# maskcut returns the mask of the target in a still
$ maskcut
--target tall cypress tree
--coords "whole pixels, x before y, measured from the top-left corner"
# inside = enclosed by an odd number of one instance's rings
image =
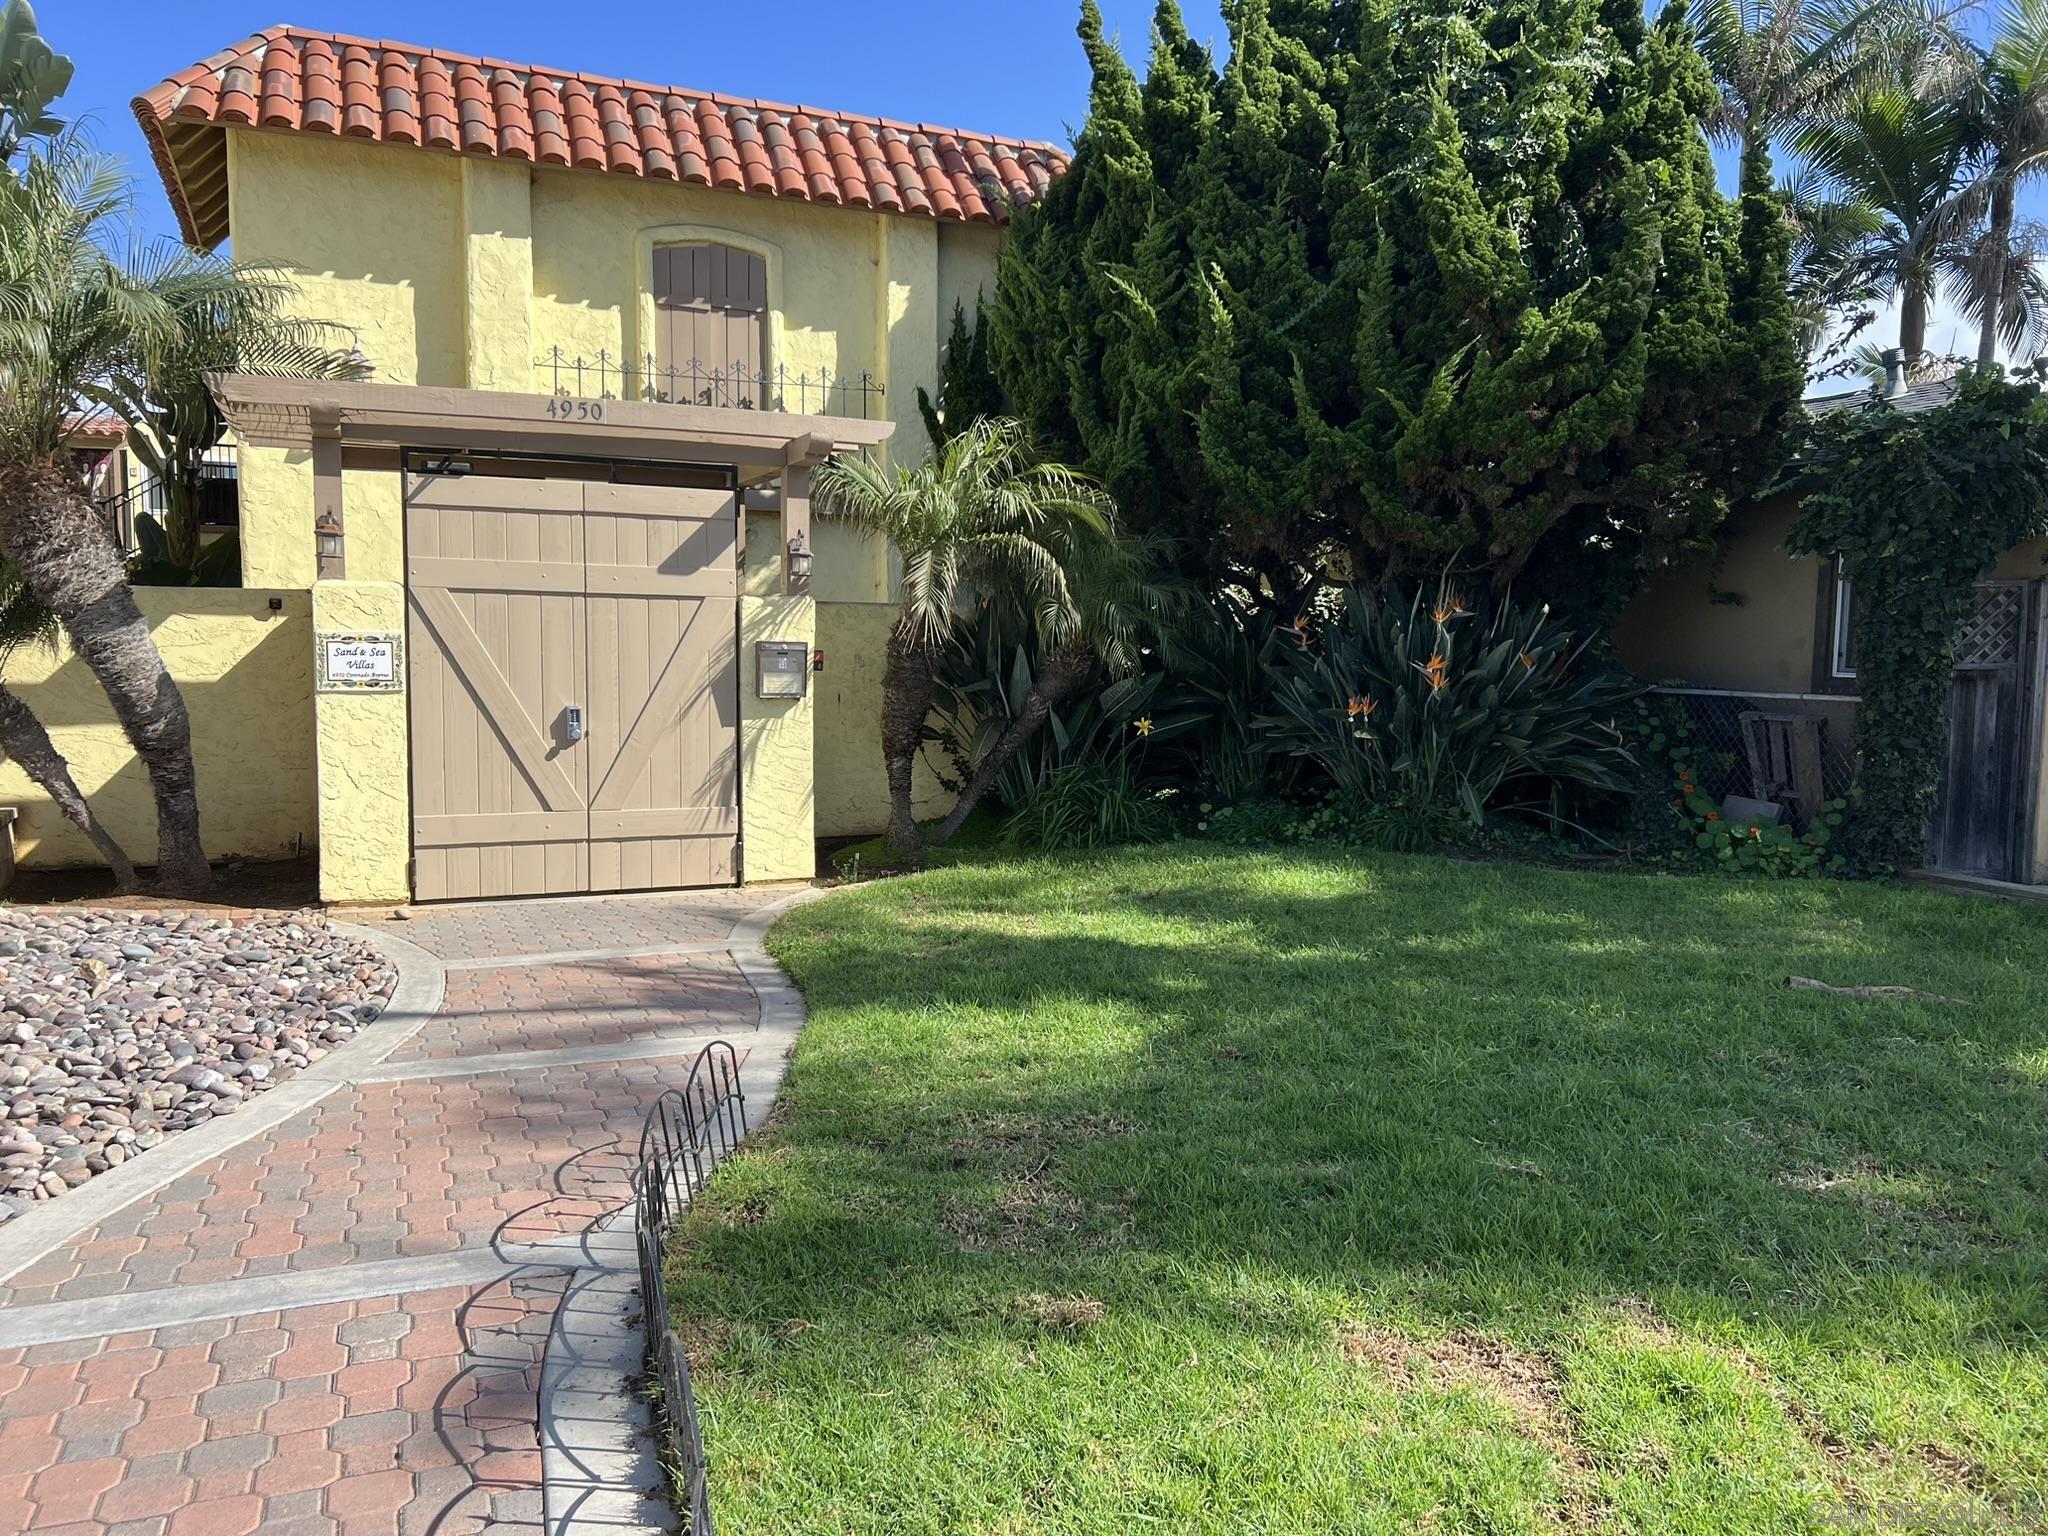
[[[1227,0],[1231,53],[1221,74],[1162,0],[1142,88],[1085,5],[1082,29],[1096,84],[1072,169],[1042,204],[1024,214],[1000,267],[990,349],[1010,393],[1038,429],[1107,478],[1132,524],[1173,534],[1197,570],[1273,587],[1331,568],[1376,578],[1457,561],[1603,607],[1621,598],[1639,570],[1708,535],[1730,506],[1774,473],[1800,376],[1786,286],[1786,230],[1766,186],[1723,198],[1698,124],[1713,91],[1676,8],[1652,25],[1630,0]]]

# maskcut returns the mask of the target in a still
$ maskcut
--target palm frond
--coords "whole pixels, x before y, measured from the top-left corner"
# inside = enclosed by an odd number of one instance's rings
[[[1022,425],[1009,418],[984,418],[944,443],[920,463],[887,470],[864,456],[837,456],[813,473],[812,497],[819,512],[893,544],[901,558],[900,600],[904,615],[929,645],[941,644],[966,605],[995,593],[1013,597],[1030,609],[1037,632],[1053,643],[1094,634],[1107,615],[1090,607],[1071,580],[1076,564],[1115,542],[1114,507],[1105,490],[1087,476],[1066,466],[1035,461]]]

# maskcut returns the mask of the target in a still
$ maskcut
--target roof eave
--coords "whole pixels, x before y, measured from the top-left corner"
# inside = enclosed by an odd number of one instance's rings
[[[212,250],[230,236],[229,211],[224,198],[217,219],[202,225],[193,208],[187,185],[187,172],[169,138],[164,118],[148,94],[134,98],[131,108],[145,137],[179,226],[181,237],[187,245],[204,250]],[[215,151],[225,159],[225,126],[194,120],[189,125],[195,131],[187,136],[187,142],[196,144],[209,138]]]

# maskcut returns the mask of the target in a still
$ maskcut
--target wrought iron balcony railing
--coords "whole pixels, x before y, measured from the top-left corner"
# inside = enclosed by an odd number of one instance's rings
[[[595,356],[570,355],[557,346],[535,362],[541,391],[563,397],[633,400],[873,420],[882,414],[885,389],[870,373],[835,375],[830,370],[752,369],[742,359],[719,365],[693,358],[683,364],[663,364],[650,354],[636,361],[599,351]]]

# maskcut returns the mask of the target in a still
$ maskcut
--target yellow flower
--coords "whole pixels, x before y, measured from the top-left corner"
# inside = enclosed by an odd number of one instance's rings
[[[1148,717],[1138,719],[1134,723],[1134,728],[1141,737],[1148,736],[1154,731],[1154,722]]]

